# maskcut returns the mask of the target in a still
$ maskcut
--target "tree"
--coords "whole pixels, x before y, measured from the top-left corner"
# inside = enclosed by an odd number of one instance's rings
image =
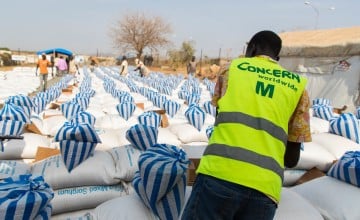
[[[183,64],[188,63],[191,59],[193,55],[194,57],[195,52],[194,45],[195,44],[194,41],[184,41],[182,44],[181,48],[177,50],[175,49],[169,51],[168,53],[170,61],[171,62],[173,66],[178,66],[179,64]]]
[[[134,14],[127,14],[113,26],[110,30],[110,36],[112,39],[115,47],[120,49],[123,51],[136,51],[138,57],[141,57],[145,49],[156,50],[161,47],[167,46],[171,43],[168,39],[167,35],[171,34],[172,30],[171,25],[167,23],[160,17],[156,16],[152,17],[147,15],[146,16],[142,13],[136,13]]]

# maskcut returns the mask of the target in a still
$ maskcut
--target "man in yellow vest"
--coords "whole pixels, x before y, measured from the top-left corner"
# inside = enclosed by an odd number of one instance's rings
[[[268,220],[273,219],[280,197],[284,167],[294,167],[299,159],[301,142],[307,142],[311,141],[309,121],[309,98],[305,89],[307,81],[306,79],[281,67],[277,62],[282,42],[278,35],[271,31],[260,31],[253,36],[249,43],[244,57],[233,60],[229,66],[226,90],[217,102],[218,108],[218,114],[215,121],[214,130],[210,138],[197,170],[197,177],[190,198],[186,205],[182,219],[219,219]]]

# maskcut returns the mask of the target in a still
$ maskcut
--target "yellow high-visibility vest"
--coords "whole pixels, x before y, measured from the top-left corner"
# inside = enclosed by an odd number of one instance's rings
[[[275,61],[267,57],[255,57],[251,58],[240,58],[232,61],[229,71],[228,85],[225,95],[218,100],[219,113],[215,121],[214,130],[210,138],[209,143],[200,162],[197,172],[255,189],[267,195],[278,202],[280,198],[284,167],[284,157],[288,133],[288,123],[304,91],[307,82],[305,78],[284,69]]]

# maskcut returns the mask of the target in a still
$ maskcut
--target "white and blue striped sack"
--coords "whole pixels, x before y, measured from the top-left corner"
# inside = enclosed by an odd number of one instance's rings
[[[116,104],[116,108],[120,116],[126,120],[128,120],[133,114],[136,108],[136,105],[132,102],[124,102],[117,105]]]
[[[0,136],[5,136],[9,135],[12,136],[18,136],[22,134],[25,126],[25,123],[21,121],[9,120],[1,120],[0,118]],[[0,152],[3,152],[4,150],[3,140],[0,139]]]
[[[39,215],[43,217],[43,219],[50,219],[51,213],[47,212],[49,215],[45,218],[43,212],[47,210],[54,196],[54,193],[50,186],[44,180],[43,176],[32,176],[31,174],[27,174],[8,178],[4,179],[0,182],[0,219],[4,219],[8,220],[12,219],[16,220],[35,219],[39,217]]]
[[[137,149],[144,151],[157,143],[158,135],[158,130],[155,128],[150,126],[146,126],[141,124],[136,124],[128,129],[126,133],[126,139]]]
[[[70,122],[77,123],[87,123],[91,125],[91,126],[95,126],[94,125],[96,121],[95,115],[94,117],[91,113],[84,111],[82,111],[80,112],[71,119]]]
[[[163,104],[165,103],[166,99],[166,97],[161,95],[156,95],[158,96],[154,96],[153,99],[153,103],[156,107],[161,108],[163,108]]]
[[[198,104],[200,100],[200,95],[196,94],[191,94],[187,96],[186,99],[186,100],[188,104],[189,105],[195,103],[193,104]]]
[[[45,110],[47,104],[46,101],[43,97],[35,96],[32,101],[33,101],[34,105],[33,107],[33,111],[37,114],[39,114],[43,111]]]
[[[360,151],[348,151],[344,153],[344,154],[337,162],[333,164],[327,173],[327,175],[356,186],[360,188]]]
[[[313,101],[313,105],[321,105],[330,106],[331,103],[329,99],[323,98],[315,98]]]
[[[21,95],[11,96],[4,102],[7,103],[11,103],[17,106],[18,106],[23,109],[23,110],[27,116],[29,118],[31,114],[32,109],[34,105],[31,100],[28,96],[23,95],[19,94]]]
[[[330,121],[333,117],[334,119],[333,110],[331,106],[321,105],[314,105],[313,107],[314,117],[316,117],[320,118],[324,120]]]
[[[87,123],[79,123],[65,122],[63,126],[59,129],[54,138],[55,141],[70,140],[80,141],[82,142],[101,143],[101,141],[94,127]]]
[[[359,125],[359,121],[354,114],[350,113],[344,113],[339,116],[339,117],[334,119],[330,121],[329,132],[349,139],[359,144],[360,143],[360,139],[359,132],[360,132]]]
[[[119,102],[122,103],[130,102],[134,102],[134,98],[130,95],[121,95],[119,98]]]
[[[79,104],[71,102],[67,102],[60,105],[60,109],[64,116],[69,120],[81,111],[83,111],[82,107]]]
[[[181,105],[175,101],[169,100],[165,101],[165,102],[163,106],[166,112],[170,117],[174,117],[175,115],[178,111],[180,109]]]
[[[185,100],[186,100],[187,96],[191,93],[188,91],[184,90],[180,90],[178,93],[178,98]]]
[[[359,106],[356,110],[356,116],[359,120],[360,118],[360,108]]]
[[[96,145],[101,142],[100,138],[95,130],[90,124],[86,123],[77,123],[65,122],[63,126],[59,130],[55,136],[53,141],[59,142],[60,146],[60,150],[63,161],[69,172],[93,155]]]
[[[215,117],[216,115],[216,108],[215,106],[211,104],[211,101],[207,101],[205,102],[204,102],[203,106],[205,110],[205,112]]]
[[[137,171],[132,182],[135,190],[146,206],[156,215],[163,220],[168,219],[166,220],[178,219],[184,204],[185,191],[187,180],[187,170],[190,162],[186,154],[183,150],[176,147],[176,146],[164,144],[157,144],[142,153],[139,158],[138,163],[139,171]]]
[[[88,107],[90,102],[90,98],[84,97],[75,97],[72,101],[72,103],[75,103],[80,105],[83,110],[86,110]]]
[[[206,129],[206,134],[208,139],[210,139],[211,136],[213,132],[214,128],[214,126],[213,125],[209,125]]]
[[[25,123],[29,123],[31,122],[29,118],[23,110],[23,109],[18,106],[14,105],[15,104],[7,103],[9,104],[4,104],[3,108],[0,111],[0,120],[10,120],[21,121]]]
[[[143,125],[147,126],[151,126],[157,129],[160,125],[161,120],[161,116],[155,112],[149,111],[151,112],[145,112],[138,116],[138,122]]]
[[[87,142],[78,141],[72,140],[61,140],[63,141],[59,141],[60,151],[64,164],[69,172],[70,172],[75,168],[92,156],[94,155],[94,153],[97,143]]]
[[[206,115],[206,113],[199,107],[192,107],[190,108],[189,108],[185,115],[185,116],[190,124],[195,127],[199,132],[204,124]]]

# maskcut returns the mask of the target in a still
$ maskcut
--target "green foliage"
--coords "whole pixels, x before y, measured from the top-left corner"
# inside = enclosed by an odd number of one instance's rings
[[[10,51],[10,49],[5,47],[0,47],[0,50]]]
[[[4,61],[3,62],[3,65],[6,66],[10,66],[15,65],[15,63],[11,58],[11,54],[5,53],[4,54],[0,54],[0,60]]]
[[[170,62],[173,67],[176,67],[180,65],[181,64],[185,64],[189,62],[194,54],[195,54],[194,43],[195,45],[194,41],[184,41],[180,49],[175,49],[168,51],[168,54]]]

